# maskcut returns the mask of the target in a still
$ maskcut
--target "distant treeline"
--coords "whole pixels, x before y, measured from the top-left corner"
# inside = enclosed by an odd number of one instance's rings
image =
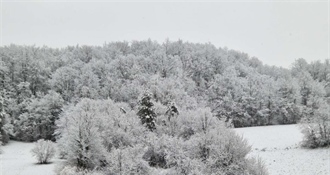
[[[41,138],[55,140],[54,132],[56,128],[56,122],[65,109],[78,103],[82,98],[97,99],[110,99],[117,103],[122,102],[129,104],[129,110],[136,110],[139,99],[146,92],[150,92],[152,101],[159,106],[175,106],[178,111],[193,110],[199,108],[209,107],[213,115],[235,127],[239,127],[297,123],[302,118],[312,118],[321,105],[327,104],[330,96],[330,60],[308,62],[302,58],[297,59],[289,69],[265,65],[260,60],[245,53],[225,48],[218,48],[211,44],[190,43],[181,41],[166,41],[161,44],[150,40],[146,41],[118,42],[107,43],[102,46],[69,46],[65,48],[56,48],[13,45],[0,47],[0,77],[1,105],[2,111],[0,124],[3,142],[9,136],[14,139],[28,141],[34,141]]]

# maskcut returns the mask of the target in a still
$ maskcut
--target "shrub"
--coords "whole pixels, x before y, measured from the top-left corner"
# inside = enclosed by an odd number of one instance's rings
[[[59,129],[57,131],[61,136],[57,139],[61,156],[67,159],[67,163],[73,166],[77,166],[78,168],[91,170],[96,169],[102,169],[112,162],[105,157],[108,157],[109,153],[119,149],[123,149],[138,144],[144,137],[144,132],[148,132],[146,128],[141,124],[139,119],[136,115],[134,111],[130,111],[128,107],[125,108],[125,113],[121,111],[121,107],[126,105],[122,103],[115,103],[111,100],[99,100],[97,101],[88,99],[84,99],[75,106],[71,106],[61,117],[57,124]]]
[[[60,171],[56,173],[59,175],[103,175],[105,174],[99,171],[95,170],[93,170],[81,169],[74,166],[64,166],[66,167],[61,167]]]
[[[106,167],[105,172],[105,174],[125,174],[146,175],[151,174],[150,170],[151,170],[150,166],[149,166],[147,161],[143,160],[143,155],[144,149],[142,145],[137,145],[134,147],[129,147],[122,149],[114,149],[108,154],[107,161],[110,164]]]
[[[302,121],[302,132],[304,135],[304,139],[301,146],[309,148],[325,147],[330,145],[330,109],[329,105],[325,104],[318,109],[316,111],[314,115],[308,118],[304,118]]]
[[[35,156],[40,164],[44,164],[48,163],[49,160],[54,157],[55,153],[55,148],[54,143],[48,140],[46,141],[42,139],[41,139],[37,141],[34,148],[31,151],[33,155],[34,156]]]
[[[141,174],[145,175],[152,174],[218,174],[222,175],[227,174],[252,174],[255,172],[263,172],[260,162],[253,162],[245,157],[250,152],[250,147],[244,139],[225,127],[223,123],[217,118],[212,116],[210,108],[201,108],[194,110],[180,110],[180,114],[168,120],[168,116],[160,113],[155,120],[155,129],[150,132],[149,128],[144,127],[137,116],[135,111],[131,111],[127,108],[124,113],[120,111],[120,105],[117,104],[110,100],[97,101],[84,99],[63,115],[58,123],[59,128],[64,127],[58,132],[62,135],[58,140],[60,144],[58,144],[65,153],[68,160],[63,168],[59,169],[60,174],[66,175],[83,173],[124,174]],[[85,161],[83,167],[76,159]],[[262,175],[266,173],[258,173]]]
[[[247,168],[248,174],[255,175],[268,175],[268,171],[267,171],[265,163],[261,160],[263,159],[257,158],[250,158],[252,159],[248,159],[247,166]]]
[[[235,132],[225,128],[224,124],[210,113],[208,109],[198,109],[195,111],[182,111],[182,112],[176,121],[179,129],[176,131],[174,137],[171,132],[156,132],[154,136],[149,138],[149,146],[143,157],[149,164],[149,166],[153,167],[165,174],[218,174],[222,175],[229,174],[266,175],[267,172],[261,160],[248,159],[246,158],[251,149],[246,140],[236,134]],[[169,127],[169,125],[176,120],[167,123],[164,127]],[[166,131],[161,127],[157,127],[157,130]],[[161,174],[158,172],[154,174]]]

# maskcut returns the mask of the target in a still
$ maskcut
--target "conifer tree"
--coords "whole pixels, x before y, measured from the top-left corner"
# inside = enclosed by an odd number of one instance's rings
[[[149,93],[145,93],[142,97],[139,103],[139,110],[137,114],[140,118],[143,125],[144,125],[151,131],[152,131],[156,128],[155,123],[156,113],[155,113],[153,108],[154,104],[151,101],[151,94]]]

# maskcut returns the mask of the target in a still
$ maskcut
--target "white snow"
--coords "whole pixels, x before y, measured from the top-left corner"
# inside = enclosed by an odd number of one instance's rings
[[[298,125],[279,125],[277,126],[251,127],[247,128],[240,128],[234,129],[238,134],[243,136],[252,146],[252,151],[249,156],[259,157],[263,159],[269,171],[270,175],[330,175],[330,148],[312,149],[308,149],[300,148],[299,145],[303,138]]]
[[[54,169],[56,164],[58,164],[64,160],[57,159],[55,158],[51,160],[49,164],[37,164],[37,160],[32,155],[30,151],[34,147],[34,143],[27,143],[14,141],[10,141],[9,143],[4,146],[1,147],[2,151],[2,154],[0,154],[0,175],[53,175],[55,174]]]
[[[299,143],[302,139],[302,135],[297,125],[281,125],[279,126],[275,126],[255,127],[234,129],[237,133],[247,139],[252,146],[252,151],[248,156],[258,156],[263,159],[271,175],[330,175],[330,148],[316,149],[304,149],[299,147]],[[33,148],[34,144],[14,141],[10,141],[8,144],[2,147],[2,154],[0,154],[0,175],[53,175],[55,174],[54,170],[56,165],[64,161],[59,159],[52,159],[50,164],[42,165],[37,164],[36,159],[32,155],[30,151]]]

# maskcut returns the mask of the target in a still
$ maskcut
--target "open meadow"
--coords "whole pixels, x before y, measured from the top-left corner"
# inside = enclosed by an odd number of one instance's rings
[[[257,156],[264,160],[270,174],[271,175],[326,175],[330,174],[330,148],[309,149],[301,148],[299,145],[303,138],[298,125],[278,125],[276,126],[250,127],[246,128],[240,128],[234,129],[238,134],[243,136],[252,146],[252,151],[248,156]]]
[[[308,149],[300,148],[299,143],[302,140],[303,136],[300,132],[298,125],[279,125],[277,126],[254,127],[242,128],[238,128],[234,129],[238,134],[243,136],[252,146],[252,152],[247,156],[257,156],[264,160],[270,174],[271,175],[326,175],[330,174],[330,148],[312,149]],[[2,147],[1,162],[1,175],[51,175],[56,173],[54,172],[56,165],[60,164],[62,160],[55,158],[49,164],[41,165],[36,164],[36,159],[32,157],[30,150],[33,148],[33,143],[26,143],[14,141],[10,141],[9,144]]]

